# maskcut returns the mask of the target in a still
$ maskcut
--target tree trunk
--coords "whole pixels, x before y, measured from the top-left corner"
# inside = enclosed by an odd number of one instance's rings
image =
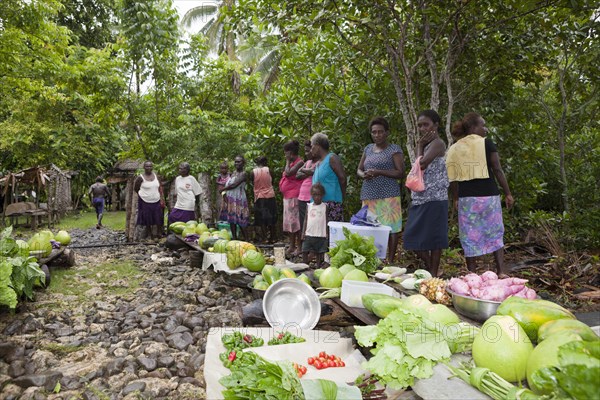
[[[212,224],[216,221],[213,215],[212,194],[210,182],[210,176],[208,172],[203,172],[198,175],[197,179],[200,186],[199,205],[200,214],[199,218],[206,224]]]
[[[126,187],[126,223],[125,232],[127,241],[131,242],[135,240],[136,225],[138,208],[138,197],[134,190],[134,182],[137,176],[134,176],[128,179]]]
[[[558,128],[558,140],[560,156],[559,164],[562,187],[562,198],[564,210],[569,213],[569,205],[568,184],[565,163],[565,128],[568,109],[567,94],[564,85],[565,74],[568,67],[568,59],[565,62],[565,69],[559,71],[559,82],[558,82],[561,95],[562,110]]]

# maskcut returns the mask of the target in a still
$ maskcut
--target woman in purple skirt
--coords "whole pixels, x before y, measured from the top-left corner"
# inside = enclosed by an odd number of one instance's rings
[[[163,195],[163,189],[157,176],[153,171],[153,162],[147,161],[143,165],[144,169],[144,173],[139,175],[134,184],[134,189],[138,195],[138,208],[137,223],[139,238],[144,239],[149,236],[152,238],[160,238],[163,232],[164,218],[164,209],[165,205]]]
[[[184,162],[179,165],[179,176],[175,179],[176,199],[176,203],[169,215],[169,225],[177,221],[186,222],[197,219],[195,211],[196,207],[196,198],[200,193],[200,185],[194,177],[190,175],[190,166],[188,162]]]

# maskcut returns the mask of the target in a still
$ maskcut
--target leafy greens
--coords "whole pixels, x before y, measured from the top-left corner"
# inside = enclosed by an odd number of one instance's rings
[[[15,241],[11,236],[12,231],[12,227],[8,227],[1,232],[0,239],[0,305],[7,305],[10,309],[14,310],[18,303],[18,299],[24,295],[30,300],[34,298],[33,287],[40,286],[45,283],[45,274],[40,268],[34,257],[25,257],[17,256],[18,252],[18,246]]]
[[[433,368],[438,362],[448,360],[452,353],[468,350],[472,344],[477,328],[471,325],[463,323],[442,326],[406,309],[398,309],[393,311],[376,325],[355,327],[355,336],[359,344],[363,346],[372,346],[376,343],[375,349],[371,350],[374,356],[367,362],[363,366],[379,378],[381,382],[395,389],[406,388],[414,383],[414,378],[429,378],[433,373]]]
[[[532,379],[536,381],[536,384],[552,394],[556,398],[590,399],[596,398],[600,392],[600,339],[592,342],[582,341],[574,341],[561,346],[558,353],[559,365],[540,369],[533,374]]]
[[[338,268],[345,264],[351,264],[368,274],[375,272],[381,262],[377,255],[378,250],[374,243],[374,237],[364,237],[356,233],[353,233],[344,226],[343,231],[346,239],[337,241],[336,246],[329,251],[330,259],[330,265],[334,267]]]

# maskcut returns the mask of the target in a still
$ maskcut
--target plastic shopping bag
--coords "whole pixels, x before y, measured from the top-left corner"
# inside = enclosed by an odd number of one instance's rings
[[[425,190],[425,186],[424,181],[423,172],[420,166],[420,161],[422,157],[418,157],[414,163],[407,177],[405,185],[406,187],[415,192],[421,192]]]

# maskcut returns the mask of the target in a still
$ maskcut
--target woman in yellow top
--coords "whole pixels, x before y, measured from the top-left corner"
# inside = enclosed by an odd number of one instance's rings
[[[504,229],[499,189],[496,180],[500,185],[504,192],[507,209],[513,207],[514,201],[501,165],[496,145],[486,136],[488,131],[485,125],[485,121],[478,113],[469,113],[453,125],[452,134],[456,141],[448,151],[446,162],[451,191],[455,206],[458,210],[459,234],[468,268],[471,272],[476,270],[476,256],[493,253],[498,273],[506,274],[507,270],[504,264],[503,239]]]

